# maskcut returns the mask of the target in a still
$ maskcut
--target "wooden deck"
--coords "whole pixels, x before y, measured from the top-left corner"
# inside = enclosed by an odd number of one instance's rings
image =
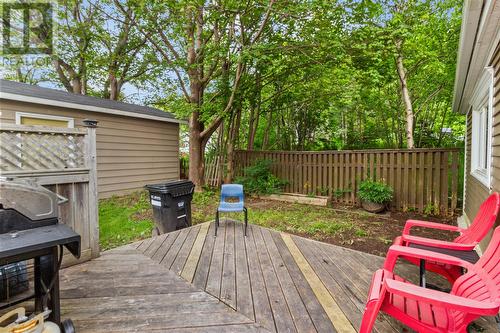
[[[213,223],[206,223],[105,252],[96,260],[61,271],[61,292],[63,317],[73,319],[79,332],[312,332],[357,332],[361,319],[372,273],[381,266],[383,258],[290,235],[251,225],[248,229],[248,236],[244,238],[242,224],[228,221],[221,223],[218,236],[214,237]],[[401,331],[401,325],[382,314],[378,320],[375,331],[381,333]],[[482,320],[480,324],[489,331],[491,321]]]

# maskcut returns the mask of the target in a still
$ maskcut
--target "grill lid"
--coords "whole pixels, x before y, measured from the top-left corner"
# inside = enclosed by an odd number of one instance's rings
[[[53,218],[57,218],[58,214],[58,198],[57,194],[39,185],[28,180],[22,180],[18,179],[14,180],[0,177],[0,204],[3,209],[13,209],[34,221],[39,220]]]

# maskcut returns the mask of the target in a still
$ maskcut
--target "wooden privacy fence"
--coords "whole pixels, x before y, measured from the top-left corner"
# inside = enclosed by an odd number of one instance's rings
[[[216,156],[205,158],[204,184],[211,187],[219,187],[222,183],[224,175],[224,169],[225,165],[223,163],[223,157],[217,154]]]
[[[88,260],[99,255],[99,241],[96,162],[95,125],[80,129],[66,128],[55,128],[1,124],[0,129],[0,175],[6,177],[29,179],[69,199],[68,202],[59,206],[59,212],[60,222],[67,224],[81,235],[82,256],[80,261]],[[70,264],[74,262],[71,255],[65,256],[65,265]]]
[[[219,187],[222,183],[223,178],[224,174],[224,170],[225,165],[222,163],[223,159],[222,157],[217,155],[218,156],[207,157],[205,158],[204,179],[204,185],[211,187]],[[180,179],[189,179],[189,161],[186,159],[180,158]]]
[[[394,199],[391,204],[392,208],[405,211],[410,210],[416,210],[420,212],[427,212],[431,211],[436,214],[452,214],[457,207],[457,194],[461,153],[459,148],[453,149],[371,150],[335,151],[312,152],[304,151],[237,151],[235,160],[236,174],[242,175],[244,167],[252,165],[258,160],[263,159],[273,160],[272,167],[273,174],[287,182],[283,192],[317,195],[329,195],[334,202],[352,204],[358,204],[357,191],[360,181],[370,178],[383,181],[394,189]]]

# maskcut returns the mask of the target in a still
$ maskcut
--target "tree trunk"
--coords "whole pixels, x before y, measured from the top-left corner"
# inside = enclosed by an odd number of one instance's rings
[[[107,96],[106,97],[112,100],[118,100],[120,91],[120,84],[118,80],[114,74],[110,72],[109,77],[109,91],[106,91]]]
[[[270,108],[268,115],[266,127],[264,132],[264,136],[262,146],[262,150],[266,150],[268,148],[269,140],[269,133],[271,129],[272,121],[272,111]]]
[[[192,106],[192,112],[189,121],[189,178],[196,186],[196,191],[201,191],[204,184],[204,150],[206,142],[201,134],[204,128],[203,123],[200,118],[200,111],[203,101],[203,91],[204,87],[199,76],[203,74],[199,71],[200,65],[199,60],[196,56],[197,48],[201,42],[196,36],[200,33],[203,28],[202,20],[203,14],[202,8],[196,8],[194,15],[190,10],[188,14],[193,23],[187,26],[187,36],[189,36],[189,43],[187,46],[187,63],[189,67],[187,73],[189,78],[190,90],[189,101]]]
[[[61,59],[56,57],[52,62],[60,81],[64,86],[68,92],[71,92],[77,94],[82,94],[83,92],[82,81],[81,76],[77,73],[75,69]]]
[[[407,148],[411,149],[415,149],[413,133],[414,121],[414,116],[412,103],[408,88],[407,83],[406,71],[403,63],[402,46],[402,39],[397,39],[395,43],[397,52],[396,62],[397,70],[400,82],[401,93],[405,108],[406,116],[406,128]]]
[[[238,137],[241,120],[241,107],[238,107],[235,114],[229,134],[229,138],[227,148],[227,168],[225,180],[225,183],[231,183],[233,179],[234,175],[234,154],[235,148],[238,142]]]
[[[201,191],[203,184],[204,158],[204,151],[203,142],[200,134],[202,130],[201,122],[199,120],[199,112],[196,111],[191,114],[189,121],[189,155],[190,159],[189,164],[189,178],[196,186],[196,191]]]
[[[254,148],[255,137],[259,122],[261,101],[261,77],[260,72],[256,72],[256,77],[255,84],[256,82],[255,93],[251,102],[251,110],[249,124],[249,135],[248,139],[247,150],[253,150]]]
[[[222,121],[219,127],[218,132],[218,137],[217,139],[218,143],[217,162],[219,166],[219,169],[217,175],[217,184],[222,184],[222,182],[224,175],[224,160],[223,156],[224,142],[224,127],[225,121]]]

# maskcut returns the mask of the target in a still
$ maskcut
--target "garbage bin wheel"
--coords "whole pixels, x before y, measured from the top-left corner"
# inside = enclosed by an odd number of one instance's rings
[[[66,319],[61,323],[62,329],[62,333],[75,333],[75,328],[73,323],[71,319]]]
[[[157,227],[153,227],[152,232],[152,237],[154,237],[160,235],[160,232],[158,228]]]

